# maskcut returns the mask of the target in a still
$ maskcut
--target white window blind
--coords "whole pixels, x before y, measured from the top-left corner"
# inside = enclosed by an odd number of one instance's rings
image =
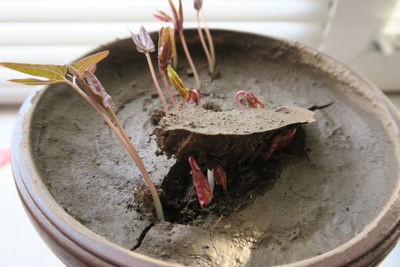
[[[156,30],[163,24],[151,16],[157,10],[170,11],[167,0],[45,0],[30,1],[12,0],[0,0],[0,61],[12,61],[19,62],[63,64],[69,62],[80,55],[101,44],[119,38],[123,38],[129,36],[127,28],[137,31],[142,24],[149,30]],[[205,0],[202,5],[210,28],[229,29],[236,29],[274,36],[286,39],[299,41],[314,47],[320,47],[323,43],[326,32],[333,13],[335,0]],[[32,88],[6,82],[7,79],[24,76],[0,67],[0,103],[21,102]],[[195,16],[192,0],[183,0],[185,23],[185,28],[196,27]]]

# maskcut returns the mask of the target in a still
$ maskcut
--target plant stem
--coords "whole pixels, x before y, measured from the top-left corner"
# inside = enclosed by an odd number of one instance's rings
[[[197,11],[197,16],[198,32],[199,38],[200,40],[206,55],[209,67],[209,70],[212,77],[214,74],[214,63],[211,57],[209,50],[205,41],[200,23],[200,14],[198,9]]]
[[[150,190],[153,198],[154,205],[156,210],[157,216],[160,220],[165,220],[163,213],[161,202],[157,193],[156,189],[147,172],[134,146],[128,137],[117,117],[113,111],[110,111],[110,114],[115,123],[115,125],[108,116],[106,112],[101,109],[77,84],[67,80],[64,81],[68,84],[84,98],[99,114],[111,129],[116,135],[127,150],[142,174],[144,178],[146,183]]]
[[[110,109],[110,114],[114,122],[117,126],[124,139],[128,141],[127,142],[128,146],[126,148],[139,169],[142,174],[147,185],[151,192],[154,204],[156,210],[157,216],[160,220],[165,220],[164,216],[163,211],[162,205],[157,192],[156,188],[149,175],[142,161],[139,156],[137,151],[127,135],[123,127],[115,113],[111,110]]]
[[[194,64],[187,46],[183,31],[183,29],[178,30],[182,45],[182,46],[186,55],[187,59],[192,70],[195,78],[197,87],[200,89],[201,89],[201,82],[197,72],[197,70]]]
[[[165,73],[163,70],[159,70],[161,77],[163,83],[169,97],[171,102],[177,112],[179,110],[179,106],[177,104],[171,91],[170,86],[166,78]]]
[[[151,59],[150,54],[147,50],[145,54],[148,62],[148,63],[152,77],[154,83],[157,91],[161,100],[163,106],[164,112],[165,112],[168,117],[170,113],[170,112],[169,108],[165,99],[162,92],[156,76],[153,65]]]
[[[212,36],[207,25],[205,16],[201,8],[200,13],[200,15],[202,18],[204,25],[204,27],[206,34],[210,51],[213,64],[214,68],[216,64],[216,62],[215,52]]]
[[[176,29],[174,28],[173,36],[174,40],[173,44],[174,44],[172,48],[173,50],[173,55],[174,55],[172,59],[172,64],[174,69],[177,69],[178,65],[178,56],[176,48]]]

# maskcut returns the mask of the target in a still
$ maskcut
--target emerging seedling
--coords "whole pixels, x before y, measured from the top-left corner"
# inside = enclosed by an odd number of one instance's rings
[[[191,55],[187,46],[186,40],[184,35],[183,20],[183,15],[182,2],[183,1],[179,0],[179,4],[178,11],[176,8],[173,2],[173,0],[168,0],[172,11],[173,17],[173,18],[168,15],[164,12],[158,10],[158,14],[153,15],[159,19],[168,22],[172,22],[174,25],[174,29],[178,32],[186,57],[191,68],[193,72],[194,77],[196,81],[196,86],[201,89],[201,82],[196,68],[193,62]]]
[[[174,68],[177,68],[178,66],[178,55],[176,49],[175,34],[177,31],[175,27],[174,27],[171,35],[172,37],[173,44],[172,48],[173,52],[172,64]],[[165,22],[173,22],[173,20],[169,15],[162,11],[158,10],[157,13],[154,13],[153,16],[158,19]]]
[[[28,64],[5,62],[0,62],[0,65],[23,73],[38,77],[45,78],[46,80],[34,78],[20,79],[13,79],[9,81],[23,84],[32,85],[43,85],[50,84],[65,83],[69,85],[91,105],[98,113],[119,139],[130,155],[143,176],[146,183],[152,195],[157,215],[160,220],[164,220],[164,216],[162,206],[156,189],[149,175],[134,146],[122,126],[113,109],[113,102],[111,97],[106,91],[97,78],[93,73],[96,68],[96,64],[108,55],[109,51],[103,51],[87,57],[69,65],[55,65],[33,64]]]
[[[196,10],[197,21],[198,27],[198,34],[208,62],[209,67],[209,71],[212,77],[216,76],[215,75],[215,72],[216,62],[214,46],[211,34],[207,25],[203,10],[202,9],[202,0],[194,0],[194,7]],[[207,38],[208,46],[207,45],[203,35],[203,30],[201,26],[201,22],[203,22],[204,26],[204,30],[206,34]]]
[[[165,88],[169,96],[171,103],[177,111],[179,108],[177,104],[171,91],[170,86],[166,78],[165,72],[167,71],[167,66],[171,64],[172,58],[175,56],[173,50],[174,44],[174,40],[172,35],[173,33],[170,27],[161,28],[159,32],[158,51],[158,65],[160,74]]]
[[[143,26],[142,26],[138,35],[134,34],[136,33],[131,32],[131,36],[133,41],[136,46],[137,51],[145,54],[151,74],[154,84],[158,93],[163,106],[164,111],[168,117],[170,113],[170,111],[168,105],[164,97],[156,76],[153,65],[151,60],[150,53],[155,51],[155,47],[153,42],[149,34]]]
[[[196,161],[194,157],[190,156],[189,156],[188,160],[191,168],[191,173],[196,190],[198,198],[199,203],[201,207],[202,208],[210,202],[213,197],[213,193],[209,183],[207,179],[202,172]]]
[[[213,176],[216,184],[217,184],[221,185],[224,191],[228,190],[227,189],[227,176],[225,171],[222,166],[218,165],[213,170]]]
[[[269,159],[275,151],[277,151],[286,147],[289,145],[293,138],[296,133],[296,128],[289,128],[285,129],[279,134],[275,136],[274,137],[269,148],[267,150],[263,156],[263,158],[265,161]]]
[[[196,103],[196,105],[200,105],[200,95],[197,89],[189,89],[185,87],[183,81],[175,71],[169,64],[167,67],[168,75],[169,79],[175,88],[178,92],[180,94],[183,108],[184,110],[186,107],[187,102],[192,101]]]
[[[258,107],[263,108],[267,108],[267,105],[258,98],[254,93],[241,90],[243,91],[238,91],[235,95],[235,99],[238,106],[242,111],[244,108],[244,107],[240,100],[240,96],[242,96],[242,94],[244,98],[247,102],[249,108],[256,108]]]

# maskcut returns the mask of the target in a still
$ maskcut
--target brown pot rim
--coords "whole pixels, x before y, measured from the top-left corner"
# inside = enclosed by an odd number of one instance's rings
[[[27,99],[21,107],[16,125],[12,144],[11,159],[15,182],[22,201],[28,213],[42,230],[46,231],[54,241],[61,243],[67,241],[77,247],[75,249],[66,248],[70,253],[83,262],[89,265],[97,265],[100,261],[107,265],[130,266],[134,262],[139,266],[181,266],[176,264],[158,260],[129,250],[112,243],[103,237],[89,230],[74,219],[58,205],[41,179],[31,154],[32,146],[30,139],[30,125],[33,111],[38,103],[41,95],[45,92],[46,88]],[[400,235],[400,184],[395,189],[391,198],[378,216],[359,233],[347,242],[332,250],[317,256],[285,265],[286,266],[341,266],[348,265],[363,266],[377,263],[394,244]],[[266,36],[236,31],[218,30],[213,30],[213,35],[230,34],[250,35],[256,37],[275,40],[290,48],[298,50],[310,56],[316,56],[318,60],[309,64],[318,65],[322,71],[330,72],[335,75],[344,75],[349,83],[354,85],[355,95],[350,101],[357,101],[361,98],[373,102],[374,108],[378,108],[385,120],[389,122],[386,129],[392,138],[394,150],[399,167],[400,165],[400,115],[394,106],[379,89],[365,78],[353,72],[341,63],[323,53],[295,42],[289,42]],[[121,41],[117,40],[101,47],[103,49]],[[195,30],[188,30],[188,32],[195,32]]]

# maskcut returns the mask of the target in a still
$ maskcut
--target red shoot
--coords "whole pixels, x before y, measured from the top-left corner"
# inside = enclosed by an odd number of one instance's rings
[[[213,193],[207,179],[202,172],[196,161],[191,155],[188,159],[190,165],[192,170],[190,172],[192,176],[197,193],[198,198],[201,208],[202,208],[210,202],[213,197]]]
[[[158,10],[157,13],[153,14],[154,17],[162,21],[167,22],[173,22],[173,21],[172,17],[168,15],[168,14],[163,11]]]
[[[214,179],[216,183],[217,184],[221,185],[224,191],[228,190],[227,189],[227,177],[226,173],[222,167],[223,166],[216,166],[213,170]]]
[[[296,128],[290,128],[292,129],[287,129],[283,130],[280,134],[276,135],[273,139],[271,145],[265,153],[263,157],[264,160],[268,160],[272,155],[274,152],[284,148],[288,145],[289,145],[293,138],[296,132]]]
[[[238,91],[235,95],[235,99],[237,104],[242,111],[244,108],[243,104],[240,101],[240,96],[243,95],[244,99],[247,101],[249,109],[250,108],[256,108],[258,107],[265,108],[268,106],[258,98],[254,93],[246,91],[240,90],[242,91]]]
[[[188,96],[189,101],[191,101],[195,102],[197,106],[200,106],[200,94],[197,89],[192,89],[190,90],[189,91],[189,98]]]

